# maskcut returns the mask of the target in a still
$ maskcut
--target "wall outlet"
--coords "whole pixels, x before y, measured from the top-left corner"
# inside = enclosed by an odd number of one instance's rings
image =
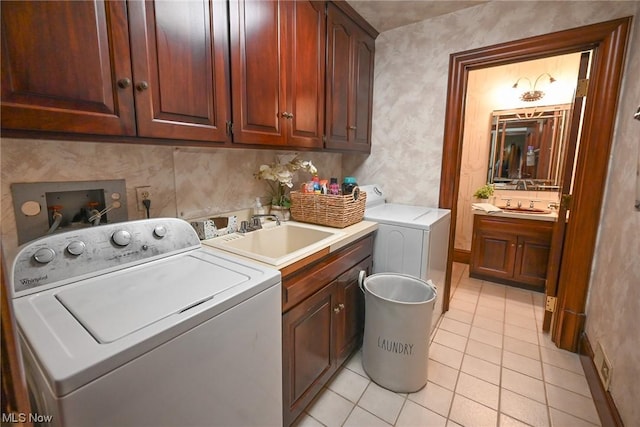
[[[605,391],[609,389],[610,382],[611,380],[612,368],[611,364],[602,347],[600,343],[598,343],[594,354],[594,362]]]
[[[147,211],[143,203],[143,200],[151,200],[151,187],[149,186],[143,186],[141,187],[136,187],[136,193],[137,207],[138,211],[143,212]]]

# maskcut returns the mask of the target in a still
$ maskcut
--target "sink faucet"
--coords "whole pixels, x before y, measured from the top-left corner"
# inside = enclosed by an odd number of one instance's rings
[[[254,226],[257,226],[257,229],[262,228],[260,222],[260,218],[264,217],[265,218],[271,218],[275,220],[276,221],[276,225],[281,225],[281,223],[278,216],[273,214],[256,214],[251,217],[251,221]]]
[[[525,180],[519,179],[520,180],[516,180],[516,190],[527,190],[527,185]]]

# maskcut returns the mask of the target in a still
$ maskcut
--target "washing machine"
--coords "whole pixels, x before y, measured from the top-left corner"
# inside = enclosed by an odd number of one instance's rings
[[[172,217],[103,225],[47,236],[27,244],[18,253],[12,268],[12,297],[33,410],[38,418],[53,426],[282,426],[281,277],[279,271],[248,262],[224,253],[203,248],[194,230],[187,222]]]
[[[378,229],[374,239],[373,273],[389,272],[406,274],[426,280],[431,280],[438,289],[433,313],[432,332],[442,314],[442,295],[445,281],[451,214],[450,210],[430,207],[391,203],[387,203],[385,194],[381,185],[374,184],[360,186],[361,191],[365,191],[367,195],[364,218],[378,223]]]

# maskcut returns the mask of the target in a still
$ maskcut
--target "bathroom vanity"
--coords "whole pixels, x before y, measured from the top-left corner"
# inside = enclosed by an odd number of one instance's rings
[[[528,219],[523,215],[513,216],[507,213],[500,215],[486,215],[478,213],[474,215],[474,220],[470,264],[470,277],[482,279],[543,292],[545,289],[552,232],[554,222],[545,217]]]

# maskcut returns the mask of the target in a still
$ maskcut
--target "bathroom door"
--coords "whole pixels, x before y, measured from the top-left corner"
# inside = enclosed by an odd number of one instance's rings
[[[570,208],[571,195],[573,188],[573,178],[576,156],[578,149],[584,111],[583,107],[586,101],[586,88],[583,94],[581,88],[588,76],[588,72],[592,56],[592,51],[582,52],[579,68],[577,87],[574,99],[570,122],[568,143],[564,156],[560,198],[560,205],[558,209],[558,219],[554,225],[547,273],[547,281],[545,289],[547,301],[543,323],[543,331],[549,332],[555,309],[555,298],[557,298],[558,282],[566,227],[568,219],[567,212]]]

